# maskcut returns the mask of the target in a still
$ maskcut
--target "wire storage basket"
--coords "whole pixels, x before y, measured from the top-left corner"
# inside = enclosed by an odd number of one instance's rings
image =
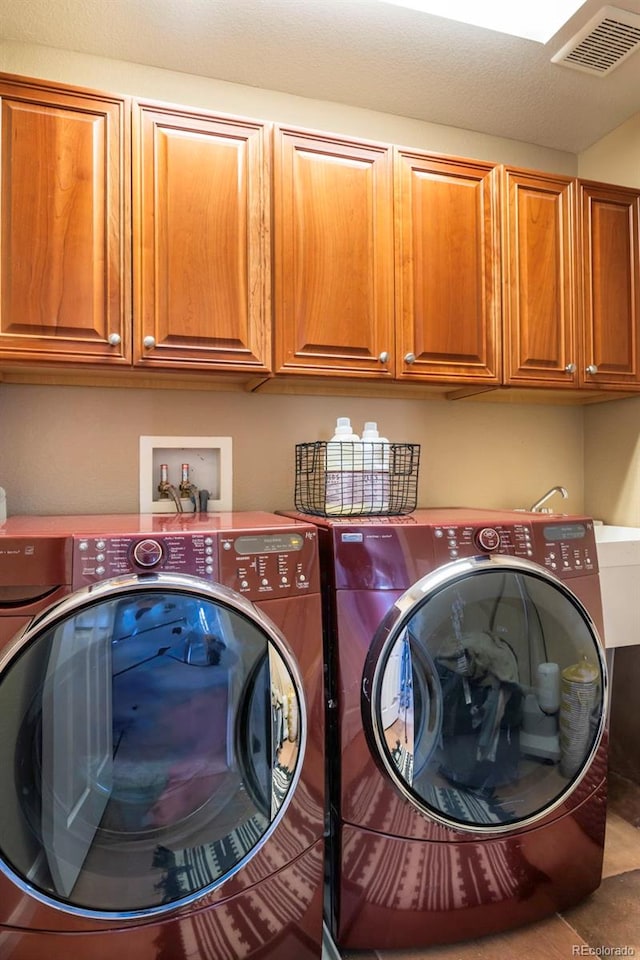
[[[316,442],[296,444],[295,507],[302,512],[319,516],[368,516],[381,515],[396,516],[410,513],[416,509],[420,445],[403,443],[339,442],[316,441]]]

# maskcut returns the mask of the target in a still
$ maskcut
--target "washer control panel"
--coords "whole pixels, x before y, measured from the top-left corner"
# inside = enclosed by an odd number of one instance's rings
[[[296,596],[319,590],[319,576],[317,556],[317,528],[296,530],[250,533],[220,533],[218,545],[221,582],[252,600],[263,600],[278,597]]]
[[[100,581],[132,573],[155,572],[167,572],[193,575],[207,579],[217,579],[217,561],[214,535],[205,533],[176,533],[172,534],[164,533],[147,536],[139,535],[73,536],[73,585],[75,589]]]

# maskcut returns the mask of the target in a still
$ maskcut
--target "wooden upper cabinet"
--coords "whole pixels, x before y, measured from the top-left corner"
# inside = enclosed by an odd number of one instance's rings
[[[398,378],[468,383],[497,384],[500,378],[499,332],[500,312],[498,189],[497,171],[494,165],[453,158],[436,157],[416,152],[397,149],[396,154],[395,189],[396,193],[396,341]]]
[[[393,188],[391,147],[281,127],[275,130],[274,175],[275,371],[323,375],[390,378],[393,373]]]
[[[213,369],[266,372],[271,369],[269,155],[269,125],[159,104],[136,102],[133,109],[134,287],[134,364],[152,368]]]
[[[569,178],[505,168],[503,175],[504,381],[508,384],[572,387],[578,383],[580,358],[576,334],[575,248],[574,231],[575,181]]]
[[[127,102],[121,98],[18,78],[0,78],[1,141],[0,174],[1,241],[0,360],[130,363],[129,228],[129,181],[125,157],[128,150]]]
[[[579,181],[580,230],[582,247],[581,265],[583,326],[582,337],[584,346],[581,361],[581,374],[585,386],[595,386],[640,389],[640,278],[639,255],[640,191],[598,183]]]

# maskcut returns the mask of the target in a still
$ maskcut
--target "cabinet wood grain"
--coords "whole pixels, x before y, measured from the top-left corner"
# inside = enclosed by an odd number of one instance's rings
[[[0,77],[1,137],[0,201],[2,212],[1,250],[0,358],[21,361],[44,360],[130,364],[129,219],[128,141],[125,99],[23,79]]]
[[[504,343],[505,384],[544,385],[571,389],[578,383],[580,357],[576,334],[576,292],[575,275],[576,255],[574,214],[575,181],[570,178],[507,168],[503,172],[504,215],[503,220]]]
[[[390,146],[349,140],[316,133],[278,127],[275,133],[274,177],[275,372],[295,372],[315,375],[390,378],[393,372],[393,264],[392,153]]]
[[[135,291],[134,364],[146,367],[267,371],[271,370],[270,296],[269,125],[149,103],[134,103],[133,195],[134,199],[134,285]]]
[[[581,374],[585,385],[593,386],[640,389],[640,268],[639,259],[640,191],[632,189],[584,181],[579,181],[579,202],[582,255],[581,259],[583,352],[581,360]]]
[[[397,149],[395,175],[396,197],[396,267],[397,377],[408,380],[425,379],[455,383],[499,384],[501,369],[499,348],[500,316],[500,263],[497,168],[493,165],[453,158],[436,157]]]

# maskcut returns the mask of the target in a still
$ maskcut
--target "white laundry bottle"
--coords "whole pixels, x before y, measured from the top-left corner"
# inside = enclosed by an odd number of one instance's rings
[[[362,437],[363,463],[362,483],[363,487],[363,501],[364,509],[367,513],[382,514],[389,512],[390,502],[390,443],[388,439],[380,436],[376,422],[368,421],[364,426]]]
[[[352,430],[350,419],[346,417],[338,417],[334,435],[327,444],[326,459],[325,494],[325,511],[327,515],[351,515],[361,512],[362,494],[362,455],[360,439]]]

